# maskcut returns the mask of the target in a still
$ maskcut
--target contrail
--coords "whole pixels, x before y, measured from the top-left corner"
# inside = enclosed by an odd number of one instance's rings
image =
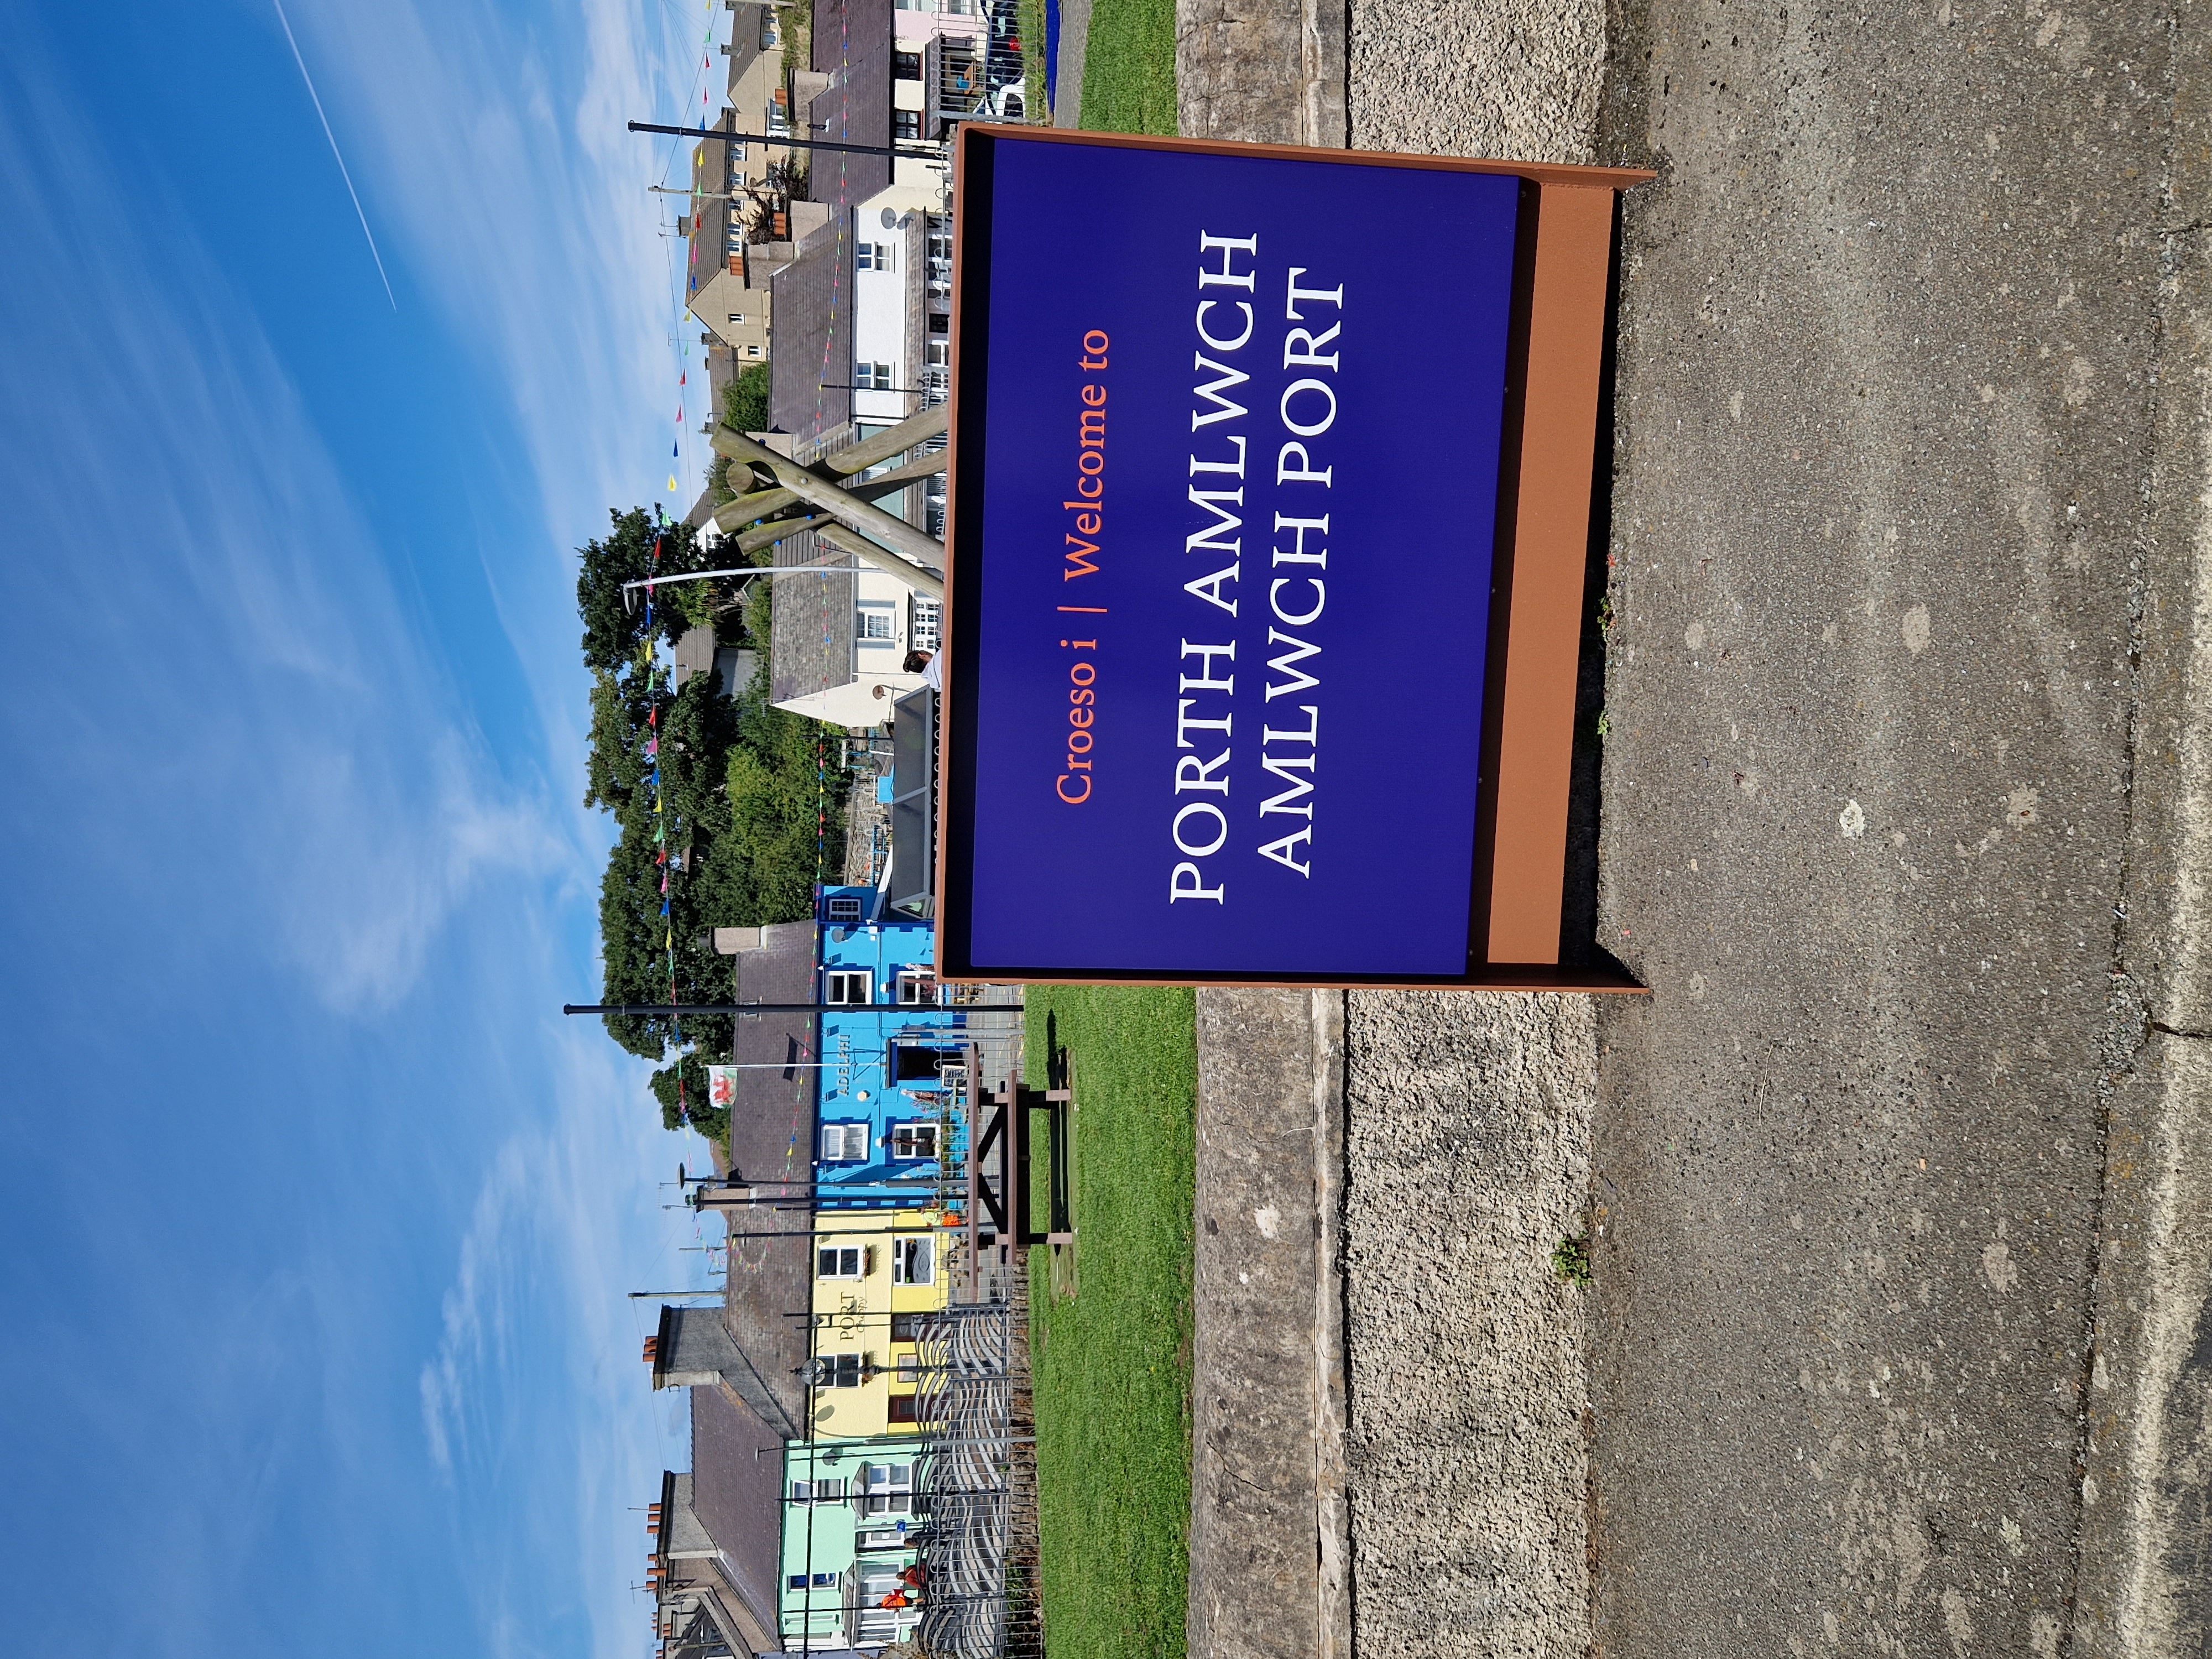
[[[397,311],[396,301],[363,210],[289,21],[281,0],[273,0],[276,10],[333,154],[353,204],[392,308]]]

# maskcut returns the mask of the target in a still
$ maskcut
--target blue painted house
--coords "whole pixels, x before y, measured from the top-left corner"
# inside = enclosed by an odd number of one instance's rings
[[[933,971],[933,924],[885,911],[872,888],[832,886],[818,890],[817,966],[818,1001],[827,1006],[821,1018],[815,1152],[817,1208],[928,1208],[952,1197],[954,1175],[964,1167],[967,1129],[939,1072],[966,1039],[966,1012],[944,1005]]]

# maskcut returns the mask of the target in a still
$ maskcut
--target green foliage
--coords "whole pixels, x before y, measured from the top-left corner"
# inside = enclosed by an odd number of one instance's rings
[[[649,1084],[661,1108],[663,1127],[673,1132],[684,1127],[687,1121],[702,1136],[726,1146],[730,1120],[728,1109],[707,1106],[708,1089],[705,1065],[695,1054],[684,1054],[671,1065],[653,1073]]]
[[[723,413],[726,422],[747,434],[769,429],[769,365],[764,362],[745,366],[723,392]]]
[[[735,918],[735,925],[751,925],[808,915],[819,872],[817,835],[842,845],[841,802],[846,781],[837,748],[823,726],[768,704],[765,687],[757,685],[740,695],[740,739],[729,756],[726,793],[732,816],[732,831],[711,873],[735,895],[741,893],[756,915]]]
[[[623,583],[656,574],[675,574],[711,568],[688,525],[659,525],[645,509],[611,512],[611,534],[583,547],[577,589],[578,611],[585,626],[581,646],[586,665],[595,675],[614,671],[637,658],[647,639],[647,605],[642,590],[633,590],[635,605],[625,605]],[[663,601],[682,590],[678,586],[655,597],[652,632],[672,644],[690,623],[680,610]],[[656,563],[653,551],[658,539],[661,554]]]
[[[1196,1058],[1194,994],[1183,988],[1027,988],[1028,1079],[1045,1078],[1054,1042],[1065,1045],[1077,1099],[1073,1163],[1079,1294],[1055,1294],[1048,1251],[1030,1251],[1033,1396],[1036,1430],[1042,1591],[1054,1659],[1184,1655],[1188,1587],[1188,1528],[1191,1510],[1191,1323]]]
[[[817,775],[826,756],[823,726],[771,707],[764,673],[731,699],[713,674],[696,674],[674,690],[651,648],[698,623],[729,641],[769,639],[772,601],[764,592],[724,613],[707,582],[661,590],[649,637],[641,605],[632,613],[608,597],[650,554],[651,519],[635,512],[614,515],[614,534],[586,549],[579,592],[586,661],[593,672],[585,801],[613,815],[618,831],[602,878],[599,913],[605,1002],[651,1006],[726,1002],[731,988],[730,963],[712,951],[713,928],[800,920],[811,913],[818,872],[817,834],[842,842],[842,823],[824,802],[842,798],[844,775]],[[703,1062],[728,1054],[732,1024],[727,1018],[647,1014],[605,1017],[609,1034],[628,1051],[663,1064],[652,1080],[665,1123],[725,1139],[727,1115],[708,1109]],[[708,568],[687,530],[664,530],[660,569]],[[682,607],[667,601],[688,590],[698,599]]]
[[[1562,1239],[1555,1245],[1551,1256],[1552,1266],[1559,1277],[1577,1285],[1588,1285],[1592,1281],[1593,1274],[1586,1234]]]
[[[1044,67],[1047,37],[1045,0],[1017,0],[1017,22],[1018,36],[1024,46],[1024,93],[1025,118],[1030,122],[1044,124],[1049,116]]]
[[[718,841],[726,836],[732,814],[720,770],[737,736],[737,712],[710,675],[697,675],[659,707],[660,812],[655,813],[649,761],[618,757],[595,741],[592,769],[601,803],[615,812],[621,830],[602,881],[600,918],[606,1002],[649,1003],[726,1001],[729,988],[729,963],[712,951],[710,929],[716,925],[744,925],[750,918],[724,914],[728,899],[701,875],[715,863]],[[732,1022],[726,1018],[605,1016],[609,1033],[629,1051],[658,1061],[673,1047],[717,1054],[727,1052]],[[631,755],[641,756],[648,728],[640,726],[629,733]],[[664,878],[670,914],[660,914]],[[676,994],[670,996],[672,951]],[[621,774],[631,774],[625,793]]]
[[[1087,33],[1080,109],[1081,125],[1087,130],[1172,136],[1176,131],[1175,63],[1176,21],[1174,0],[1094,0]]]

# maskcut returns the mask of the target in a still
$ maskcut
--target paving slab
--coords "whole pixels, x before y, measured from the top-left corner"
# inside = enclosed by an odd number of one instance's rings
[[[1341,1192],[1344,996],[1340,993],[1201,988],[1199,993],[1193,1352],[1194,1443],[1188,1638],[1190,1653],[1224,1659],[1342,1659],[1351,1652],[1343,1457],[1343,1317],[1338,1254]]]
[[[1345,69],[1346,8],[1324,0],[1176,0],[1177,129],[1182,137],[1337,147],[1346,143]]]

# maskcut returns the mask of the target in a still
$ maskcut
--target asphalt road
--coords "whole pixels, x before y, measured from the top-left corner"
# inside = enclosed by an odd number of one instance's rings
[[[2145,1073],[2166,1045],[2204,1042],[2179,970],[2195,905],[2185,738],[2206,714],[2185,673],[2205,483],[2200,313],[2205,22],[2191,7],[1923,0],[1908,7],[1665,0],[1616,9],[1597,158],[1661,171],[1623,210],[1601,938],[1654,992],[1601,1006],[1591,1186],[1599,1229],[1590,1354],[1595,1641],[1607,1655],[2198,1651],[2204,1624],[2203,1463],[2159,1516],[2113,1517],[2145,1423],[2112,1402],[2194,1406],[2197,1438],[2156,1455],[2201,1458],[2203,1358],[2189,1383],[2185,1319],[2163,1382],[2140,1376],[2139,1303],[2113,1300],[2130,1228],[2169,1224],[2177,1200],[2128,1185],[2189,1099]]]

